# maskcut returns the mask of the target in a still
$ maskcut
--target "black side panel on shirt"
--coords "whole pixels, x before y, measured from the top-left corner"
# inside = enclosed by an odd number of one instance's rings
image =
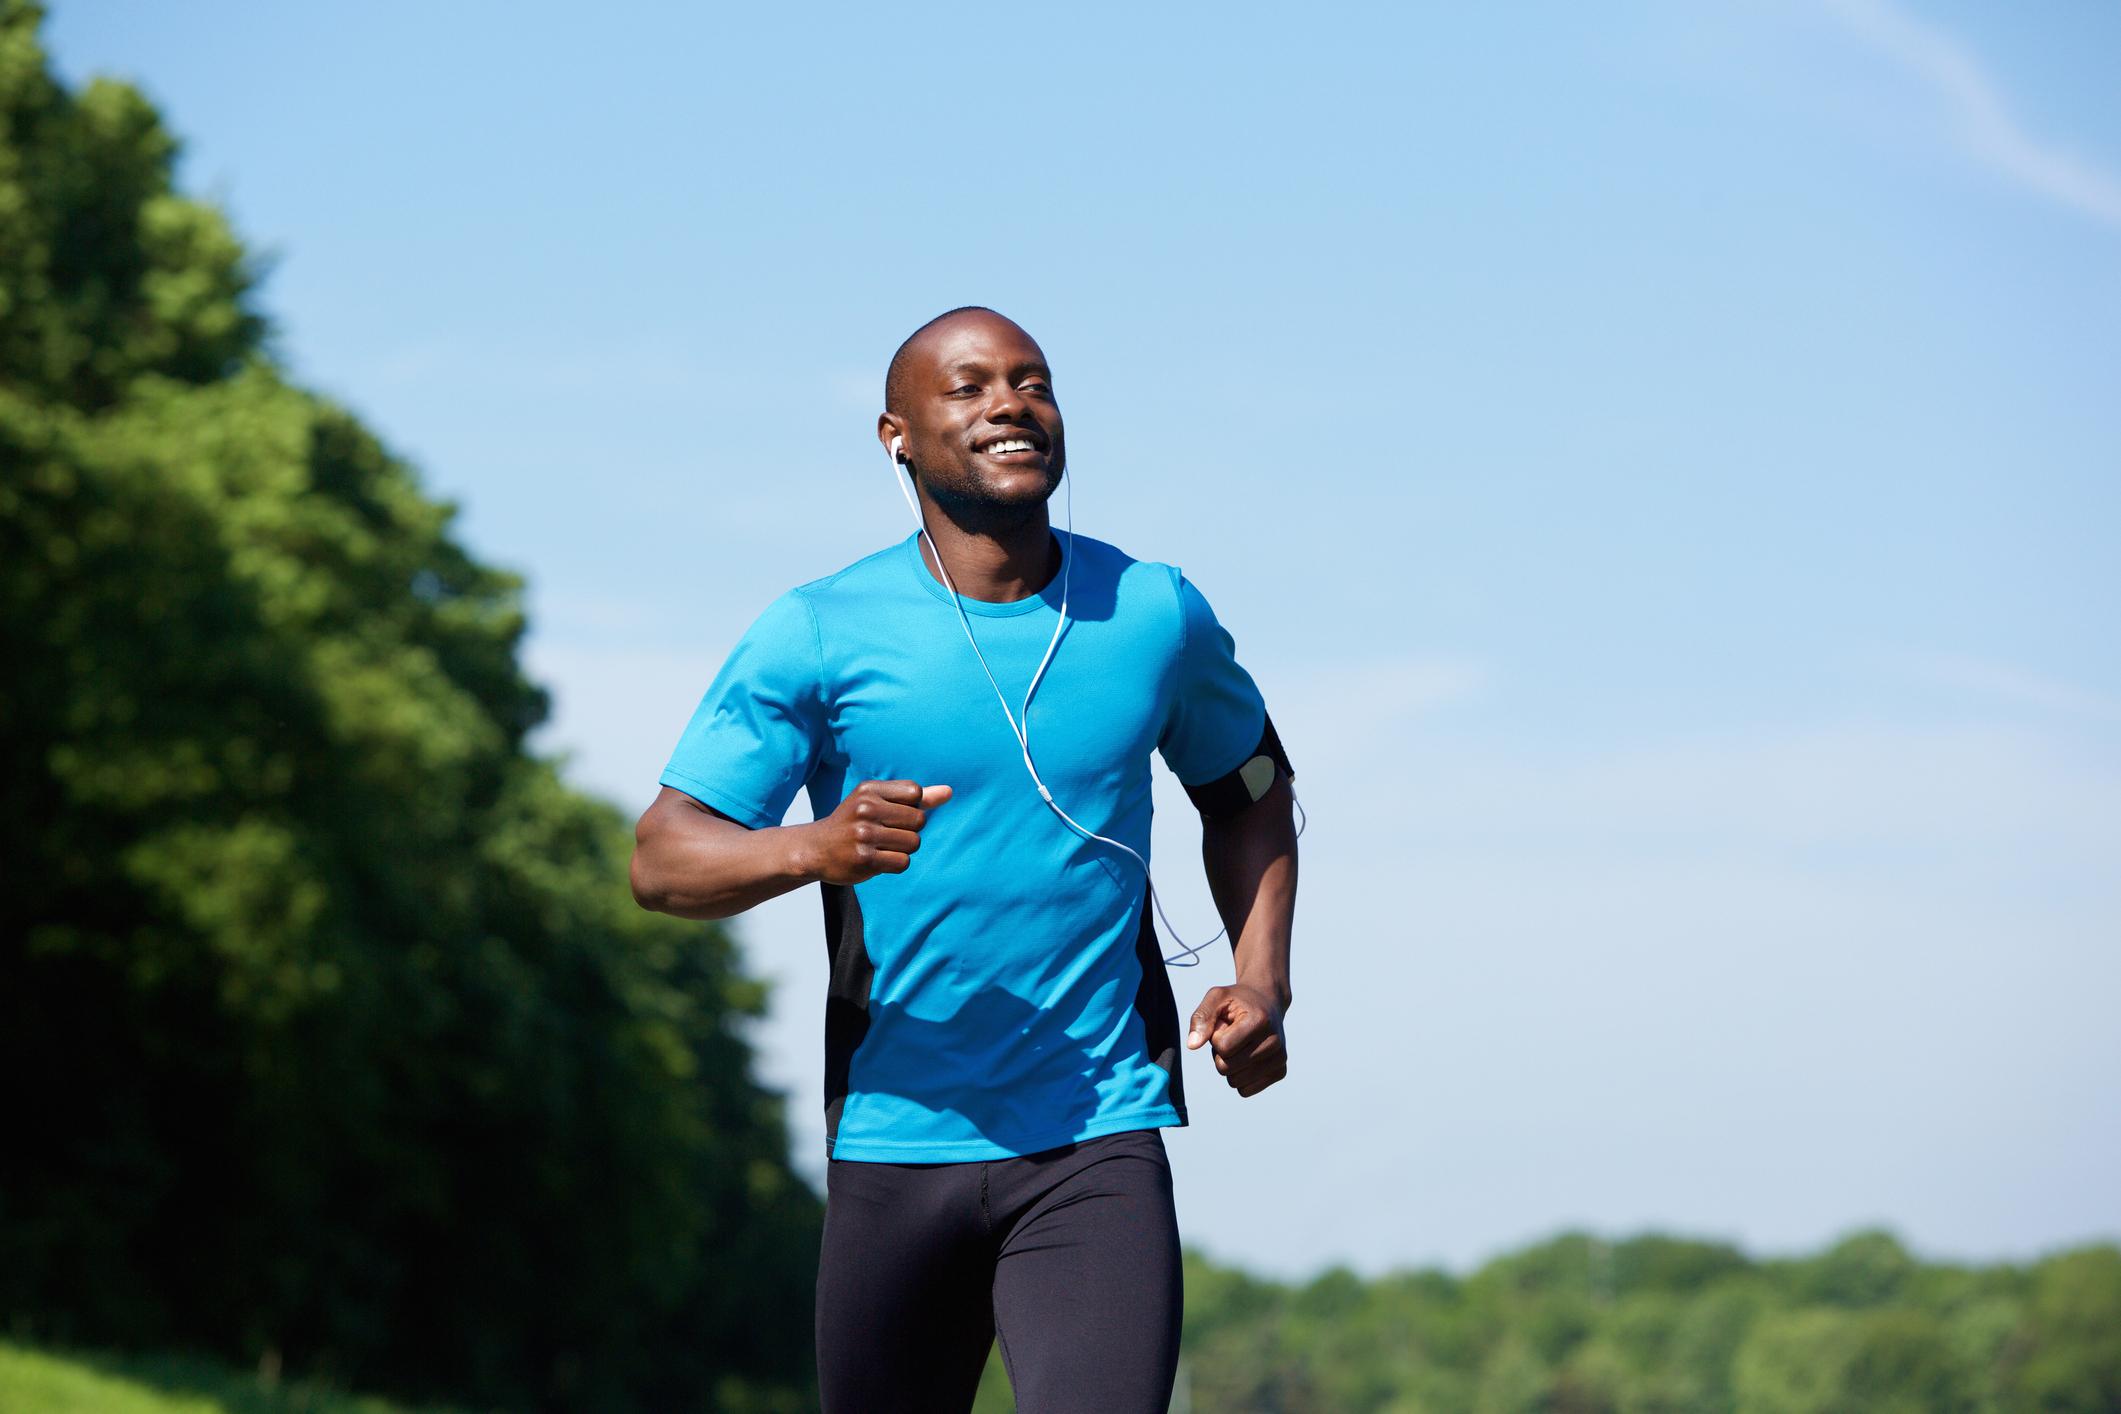
[[[1144,1024],[1146,1053],[1154,1063],[1166,1070],[1169,1076],[1169,1099],[1183,1123],[1188,1122],[1182,1084],[1181,1035],[1175,999],[1155,931],[1149,902],[1145,899],[1141,927],[1137,936],[1137,951],[1141,966],[1141,977],[1134,1005]]]
[[[1263,795],[1273,778],[1253,764],[1263,757],[1292,781],[1295,774],[1272,722],[1271,715],[1266,715],[1259,743],[1239,767],[1212,781],[1184,788],[1202,816],[1222,818],[1237,814]],[[1247,782],[1247,772],[1253,772],[1254,782]]]
[[[828,1158],[836,1141],[837,1128],[848,1091],[852,1055],[868,1030],[874,969],[866,949],[863,921],[858,897],[851,886],[821,883],[830,971],[826,1010],[826,1058],[824,1087]]]

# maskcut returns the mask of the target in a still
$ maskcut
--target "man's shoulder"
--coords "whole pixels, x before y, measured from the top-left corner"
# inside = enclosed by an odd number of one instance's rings
[[[1157,559],[1138,559],[1109,542],[1085,536],[1077,538],[1081,564],[1094,568],[1087,594],[1078,580],[1077,605],[1090,618],[1110,620],[1132,652],[1167,665],[1182,655],[1189,627],[1183,573],[1177,565]]]
[[[1112,543],[1086,535],[1076,535],[1074,539],[1082,566],[1095,568],[1105,577],[1131,590],[1166,596],[1174,593],[1181,573],[1177,566],[1158,560],[1136,558]]]

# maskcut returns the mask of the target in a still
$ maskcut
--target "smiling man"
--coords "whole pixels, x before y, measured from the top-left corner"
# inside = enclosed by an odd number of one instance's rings
[[[1234,947],[1234,981],[1207,988],[1183,1040],[1245,1097],[1283,1079],[1296,862],[1289,761],[1232,638],[1182,571],[1049,526],[1047,506],[1066,469],[1064,428],[1049,365],[1030,335],[992,310],[970,306],[939,315],[908,338],[891,361],[877,437],[913,480],[924,530],[776,598],[737,642],[685,728],[638,829],[631,883],[642,906],[691,918],[723,918],[802,885],[820,884],[831,973],[825,1025],[827,1190],[816,1307],[817,1358],[825,1411],[967,1410],[997,1335],[1021,1411],[1163,1411],[1172,1393],[1183,1310],[1179,1240],[1163,1127],[1186,1125],[1178,1014],[1148,904],[1152,755],[1160,753],[1202,816],[1206,874]],[[808,791],[813,822],[780,824],[797,791]]]

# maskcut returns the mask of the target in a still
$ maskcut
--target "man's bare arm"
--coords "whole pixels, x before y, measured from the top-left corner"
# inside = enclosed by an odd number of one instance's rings
[[[1297,846],[1292,811],[1292,793],[1287,777],[1277,773],[1271,787],[1259,800],[1233,816],[1203,819],[1202,853],[1211,894],[1234,944],[1237,981],[1266,991],[1282,1009],[1291,1003],[1290,951],[1297,880]]]
[[[724,919],[810,882],[852,884],[884,872],[904,872],[918,846],[928,810],[948,799],[952,788],[901,781],[862,781],[827,818],[807,823],[753,829],[667,785],[638,821],[630,874],[633,897],[642,908],[692,919]]]
[[[1237,977],[1232,984],[1210,987],[1189,1021],[1187,1048],[1210,1045],[1216,1068],[1239,1094],[1248,1097],[1286,1077],[1288,1064],[1283,1018],[1292,998],[1289,958],[1297,874],[1296,841],[1291,812],[1293,797],[1287,777],[1279,773],[1262,797],[1232,815],[1203,817],[1203,858],[1212,894],[1234,944]]]

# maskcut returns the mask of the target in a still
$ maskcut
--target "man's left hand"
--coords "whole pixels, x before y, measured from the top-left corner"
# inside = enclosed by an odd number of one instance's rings
[[[1263,990],[1241,982],[1210,988],[1190,1020],[1187,1048],[1196,1049],[1205,1042],[1212,1046],[1215,1067],[1242,1096],[1250,1097],[1287,1075],[1287,1057],[1283,1029],[1283,1009]]]

